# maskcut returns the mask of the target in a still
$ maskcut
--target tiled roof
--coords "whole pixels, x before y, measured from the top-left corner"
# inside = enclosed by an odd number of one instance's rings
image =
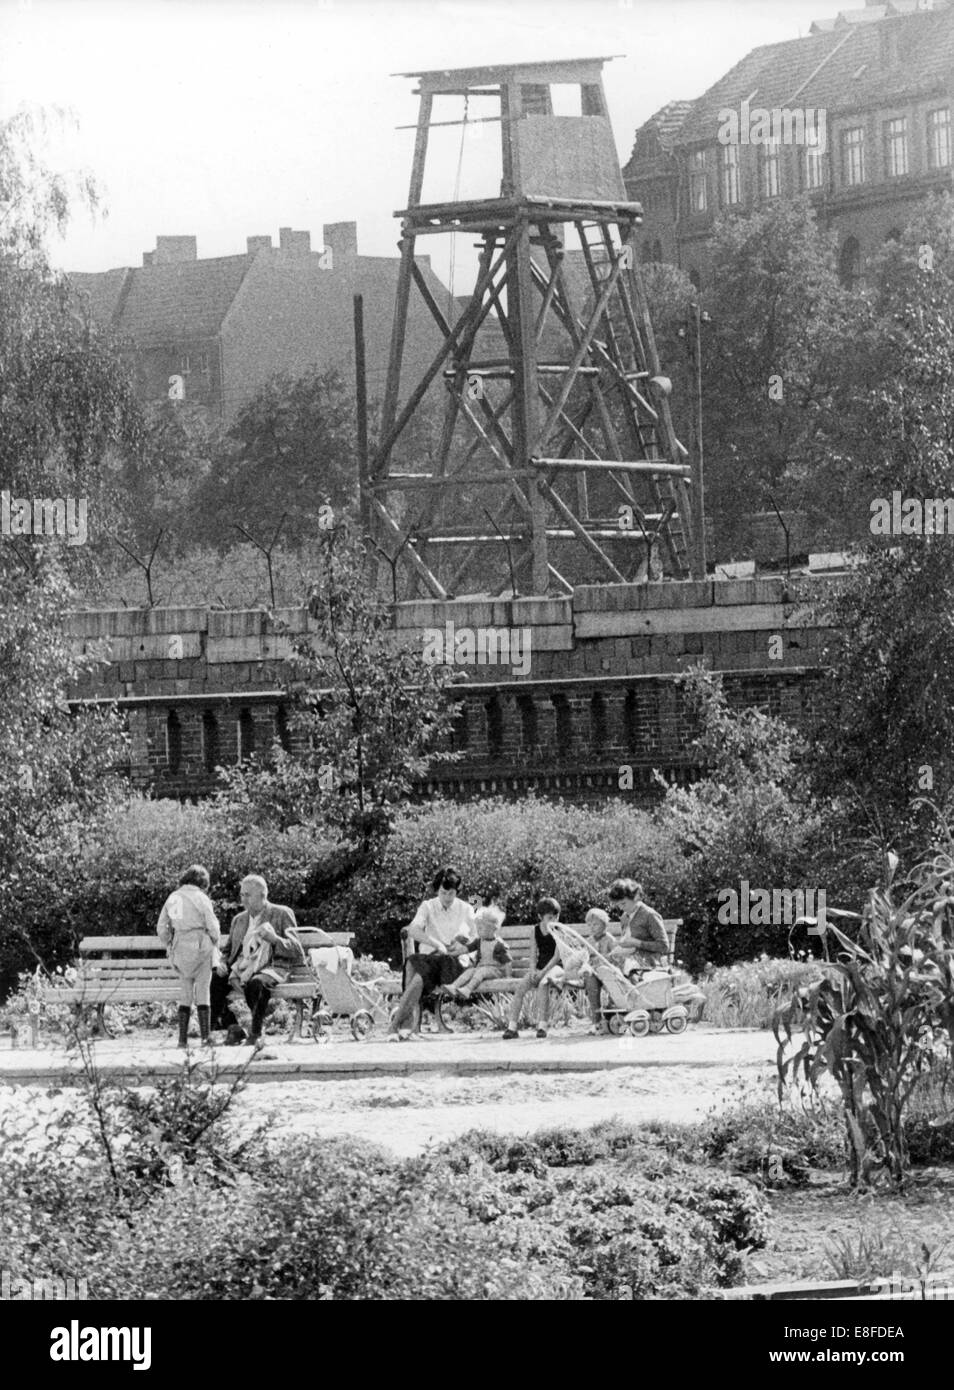
[[[855,12],[843,12],[830,29],[818,26],[807,36],[753,49],[695,103],[677,135],[680,144],[713,140],[719,125],[719,110],[738,107],[744,99],[761,108],[796,106],[826,110],[831,113],[888,102],[899,96],[940,89],[954,77],[954,7],[945,6],[934,10],[882,15],[880,6],[859,13],[874,16],[866,22],[856,22]],[[889,27],[898,35],[896,62],[886,64],[882,40]]]
[[[133,340],[138,346],[145,347],[178,341],[214,338],[248,270],[250,259],[247,255],[233,256],[162,265],[146,266],[129,270],[126,290],[112,319],[112,326],[119,335]],[[84,277],[73,276],[74,282]]]
[[[89,300],[90,309],[93,319],[104,326],[112,323],[121,298],[123,286],[132,271],[123,268],[99,273],[70,273],[69,279],[75,291]]]

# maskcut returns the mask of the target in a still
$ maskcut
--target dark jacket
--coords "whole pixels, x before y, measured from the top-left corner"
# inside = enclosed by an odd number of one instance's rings
[[[512,963],[512,955],[506,941],[500,936],[496,934],[493,939],[494,943],[493,960],[496,965],[502,968],[508,968]],[[467,943],[465,950],[468,954],[477,950],[479,964],[479,949],[482,940],[479,936]]]
[[[279,938],[278,943],[273,946],[269,968],[282,978],[286,977],[293,966],[305,963],[304,951],[297,934],[297,923],[293,912],[288,907],[267,903],[264,910],[264,919],[272,926]],[[250,913],[243,909],[232,918],[227,945],[222,955],[229,969],[235,964],[240,954],[243,942],[250,923]]]

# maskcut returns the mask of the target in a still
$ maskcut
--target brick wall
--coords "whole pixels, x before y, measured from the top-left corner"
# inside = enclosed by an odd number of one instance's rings
[[[699,661],[724,674],[727,695],[736,706],[757,704],[807,729],[816,715],[825,631],[811,611],[821,581],[770,579],[579,587],[568,599],[396,604],[394,641],[423,647],[440,633],[451,652],[473,655],[454,643],[492,631],[496,641],[483,655],[510,655],[509,663],[479,659],[457,668],[464,681],[453,690],[461,712],[454,741],[464,757],[438,771],[421,794],[443,787],[459,795],[540,793],[588,802],[619,791],[620,767],[632,768],[633,796],[644,802],[654,795],[653,768],[684,782],[697,775],[688,747],[692,733],[677,675]],[[126,713],[131,737],[130,773],[134,781],[167,795],[200,795],[212,788],[214,767],[285,737],[283,683],[293,637],[314,627],[303,609],[235,611],[184,608],[73,613],[69,624],[76,651],[100,657],[99,665],[70,692],[74,701],[117,700]],[[501,648],[512,633],[529,636],[529,648]]]

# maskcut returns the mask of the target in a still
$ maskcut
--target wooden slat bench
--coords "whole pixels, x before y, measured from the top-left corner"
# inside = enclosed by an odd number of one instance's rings
[[[138,1003],[174,1003],[178,999],[179,977],[156,936],[85,937],[80,943],[76,983],[66,987],[48,986],[40,988],[39,997],[42,1004],[72,1004],[79,1017],[85,1008],[96,1008],[95,1032],[106,1034],[104,1011],[107,1004]],[[272,998],[293,1001],[296,1006],[291,1038],[300,1037],[305,1005],[314,999],[317,991],[317,979],[309,962],[292,968],[288,981],[276,987]],[[298,927],[298,935],[306,951],[322,944],[315,929]],[[354,933],[333,932],[324,934],[340,946],[349,946]],[[220,937],[221,949],[227,948],[228,936]]]
[[[514,992],[520,978],[528,973],[534,924],[504,924],[500,929],[499,933],[508,945],[513,959],[509,977],[487,981],[474,992],[474,998]],[[663,919],[669,941],[669,964],[673,962],[677,933],[684,919]],[[585,938],[590,937],[590,927],[585,923],[567,923],[566,925]],[[409,941],[406,927],[401,934],[404,958],[414,950],[415,942]],[[440,990],[435,996],[435,1015],[439,1023],[443,1022],[441,1012],[444,995]],[[609,934],[618,940],[622,934],[620,922],[610,922]],[[391,992],[398,992],[401,985],[395,984],[390,987]]]

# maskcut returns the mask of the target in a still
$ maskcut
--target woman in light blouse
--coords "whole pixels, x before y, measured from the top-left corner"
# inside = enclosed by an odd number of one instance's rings
[[[392,1041],[420,1035],[420,1015],[418,1007],[428,995],[441,986],[452,983],[463,972],[459,957],[466,952],[467,944],[476,934],[473,908],[461,895],[461,875],[451,868],[441,868],[432,882],[433,896],[422,902],[407,930],[408,937],[416,947],[405,959],[404,990],[390,1025],[388,1037]],[[404,1026],[412,1016],[415,1023],[411,1030]]]

